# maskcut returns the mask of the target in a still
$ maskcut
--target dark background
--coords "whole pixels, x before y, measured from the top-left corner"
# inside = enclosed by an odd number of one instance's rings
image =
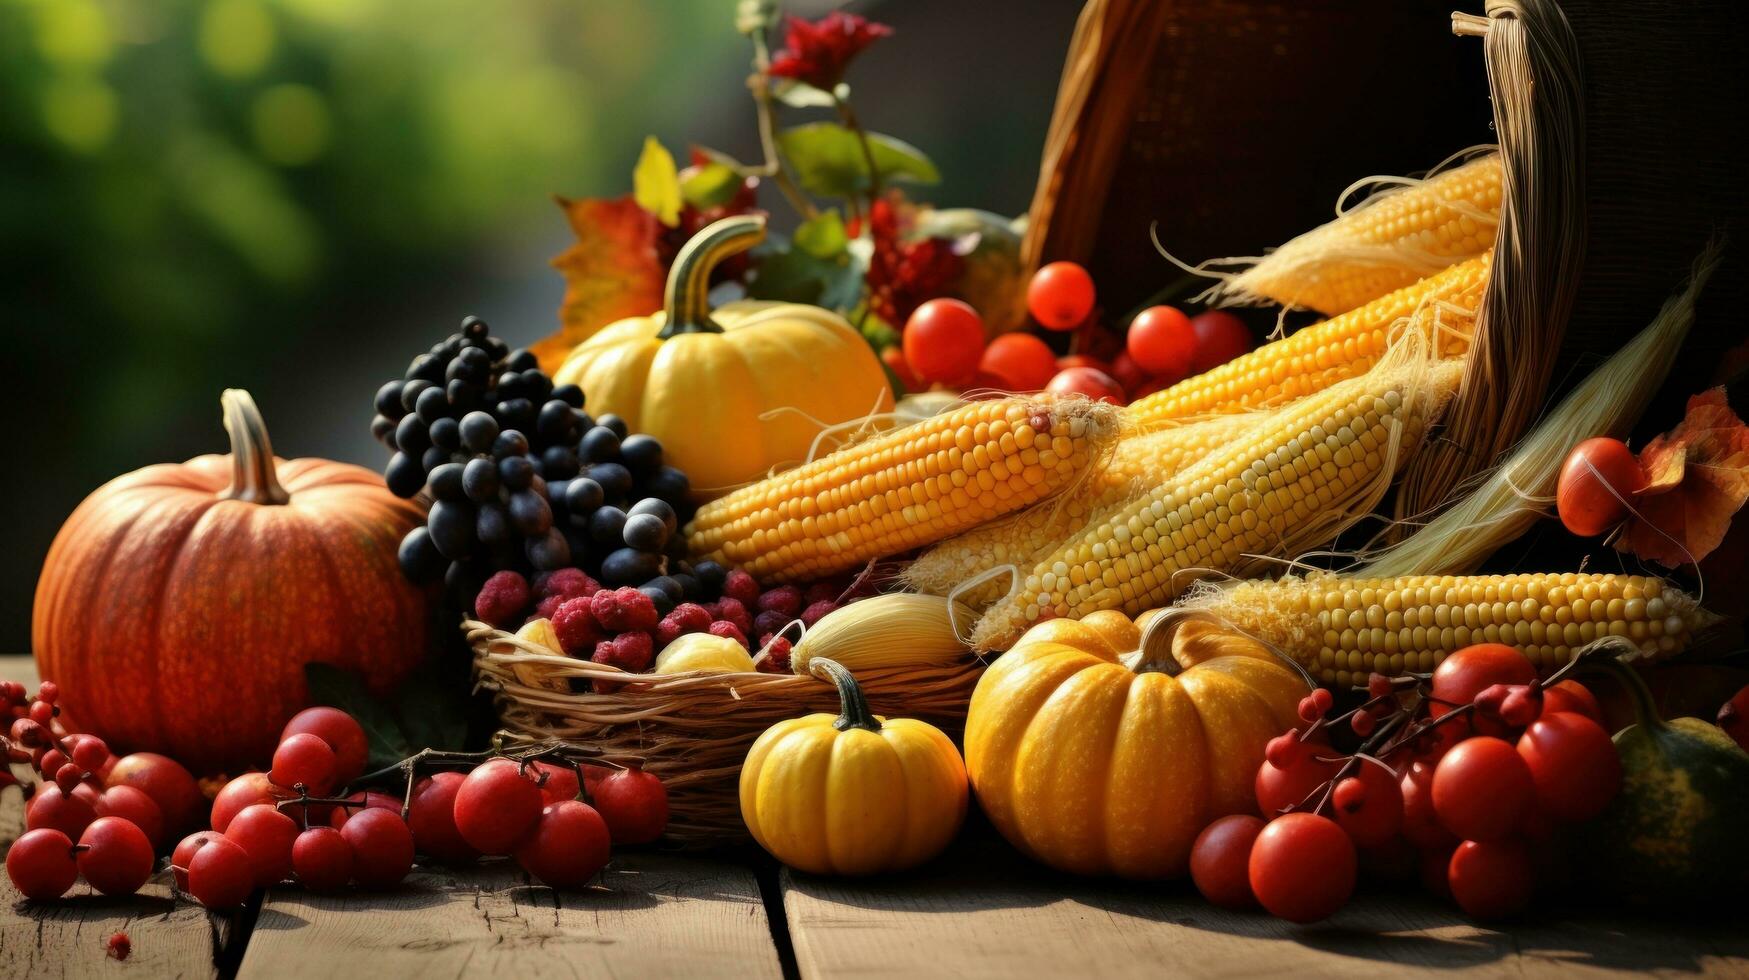
[[[145,465],[226,450],[217,397],[223,387],[246,387],[258,398],[281,456],[324,456],[379,467],[385,456],[367,433],[374,388],[474,312],[513,342],[530,342],[554,330],[563,281],[547,263],[570,239],[551,194],[613,196],[630,190],[630,170],[646,133],[678,152],[695,142],[756,159],[757,141],[745,85],[748,43],[732,29],[734,0],[418,0],[54,0],[0,6],[0,286],[12,456],[0,495],[5,557],[0,563],[0,650],[27,650],[34,583],[55,530],[85,495],[110,478]],[[896,29],[852,68],[853,95],[866,126],[910,141],[936,160],[944,179],[920,198],[1016,215],[1027,208],[1063,57],[1079,5],[1071,0],[886,1],[852,7]],[[833,3],[789,3],[790,12],[816,17]]]

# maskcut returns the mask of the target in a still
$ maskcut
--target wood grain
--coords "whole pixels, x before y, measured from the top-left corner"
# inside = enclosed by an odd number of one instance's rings
[[[367,964],[372,975],[442,977],[466,974],[515,976],[520,980],[541,977],[779,977],[782,973],[755,877],[748,869],[724,862],[651,854],[622,853],[597,885],[584,892],[560,893],[532,883],[511,865],[501,862],[455,874],[419,872],[396,891],[377,895],[316,896],[293,888],[268,893],[239,971],[240,978],[332,978],[355,974]]]
[[[0,978],[26,978],[30,980],[119,975],[124,969],[135,976],[193,978],[218,976],[218,964],[232,929],[229,918],[209,915],[191,900],[173,898],[169,871],[163,871],[136,895],[116,899],[98,895],[81,881],[63,900],[45,903],[24,900],[7,879],[0,875]],[[117,932],[126,932],[132,945],[128,958],[120,963],[109,958],[107,942]]]
[[[1327,923],[1300,927],[1257,913],[1232,913],[1207,904],[1186,884],[1155,885],[1089,881],[1040,870],[1003,845],[963,842],[950,856],[915,874],[871,881],[829,880],[785,871],[779,880],[799,971],[804,980],[876,975],[982,977],[1273,976],[1354,978],[1459,973],[1469,976],[1608,976],[1642,972],[1749,976],[1749,935],[1724,921],[1627,923],[1600,918],[1559,921],[1532,918],[1505,932],[1474,925],[1427,895],[1369,890]]]

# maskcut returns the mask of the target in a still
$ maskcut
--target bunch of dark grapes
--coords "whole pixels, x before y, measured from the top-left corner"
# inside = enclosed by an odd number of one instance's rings
[[[686,475],[664,463],[662,446],[652,436],[630,434],[624,421],[610,414],[594,419],[584,412],[584,393],[575,385],[554,386],[529,350],[509,350],[477,317],[467,317],[457,333],[413,360],[403,379],[386,383],[377,393],[373,434],[395,452],[383,474],[390,491],[408,499],[426,490],[433,501],[425,526],[410,532],[400,547],[401,568],[415,582],[445,581],[456,595],[471,599],[489,574],[508,569],[527,574],[577,566],[614,585],[640,585],[679,568],[685,556],[684,537],[677,532],[688,509]]]

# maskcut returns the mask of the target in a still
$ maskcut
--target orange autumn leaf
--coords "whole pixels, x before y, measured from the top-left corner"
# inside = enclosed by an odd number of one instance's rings
[[[1749,427],[1731,410],[1722,386],[1690,398],[1684,420],[1672,431],[1654,438],[1638,456],[1648,481],[1635,503],[1636,516],[1632,516],[1614,545],[1620,550],[1672,567],[1698,561],[1718,547],[1729,530],[1733,517],[1749,498]]]
[[[630,317],[649,315],[662,307],[665,270],[656,247],[662,230],[658,220],[628,196],[611,199],[590,198],[575,200],[557,197],[578,240],[551,262],[566,278],[567,286],[560,310],[560,330],[532,346],[543,371],[554,373],[571,349],[610,323]]]

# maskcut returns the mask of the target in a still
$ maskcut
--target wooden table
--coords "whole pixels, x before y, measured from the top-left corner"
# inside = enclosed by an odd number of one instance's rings
[[[976,826],[946,856],[918,873],[882,879],[843,882],[792,873],[753,853],[695,857],[622,850],[592,889],[556,894],[501,861],[461,872],[420,870],[392,893],[323,897],[290,886],[260,894],[241,912],[219,917],[172,893],[165,871],[140,895],[118,900],[92,895],[83,883],[59,903],[28,903],[0,876],[0,977],[168,976],[289,978],[503,976],[671,977],[1072,976],[1395,976],[1421,974],[1602,976],[1634,972],[1749,976],[1749,932],[1725,915],[1702,921],[1589,913],[1567,918],[1532,918],[1503,930],[1475,926],[1429,897],[1370,889],[1328,923],[1299,928],[1259,914],[1228,913],[1203,903],[1188,886],[1097,882],[1063,876],[1035,867]],[[16,789],[7,791],[0,807],[0,841],[14,838],[20,818]],[[108,958],[107,941],[118,930],[128,933],[133,951],[123,963]],[[29,661],[0,657],[0,678],[25,679]]]

